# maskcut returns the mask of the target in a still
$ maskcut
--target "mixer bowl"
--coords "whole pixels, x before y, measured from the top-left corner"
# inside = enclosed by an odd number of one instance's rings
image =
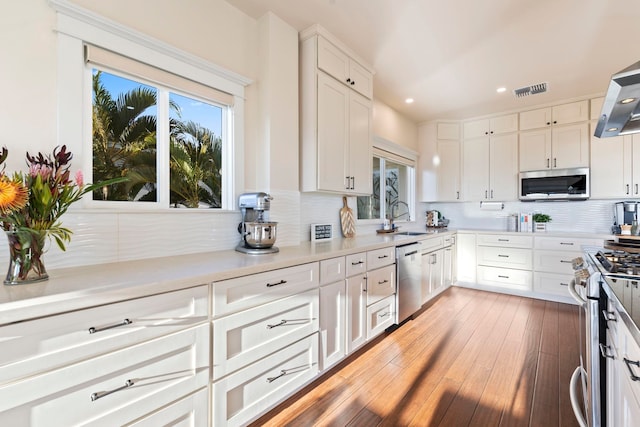
[[[243,224],[245,228],[244,237],[244,241],[246,246],[259,249],[262,248],[269,248],[273,246],[275,242],[277,233],[277,222],[247,222]]]

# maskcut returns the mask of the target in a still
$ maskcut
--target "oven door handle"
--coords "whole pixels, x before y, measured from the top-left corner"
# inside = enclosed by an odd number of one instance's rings
[[[581,411],[581,406],[578,397],[581,393],[578,393],[578,387],[583,387],[580,380],[584,373],[582,367],[579,365],[574,371],[571,377],[570,384],[570,399],[572,408],[577,421],[580,427],[587,427],[587,424],[585,420],[584,416]]]
[[[576,289],[576,283],[575,279],[576,278],[572,279],[570,283],[569,282],[568,290],[570,294],[582,307],[586,307],[587,303],[585,299],[580,296]]]

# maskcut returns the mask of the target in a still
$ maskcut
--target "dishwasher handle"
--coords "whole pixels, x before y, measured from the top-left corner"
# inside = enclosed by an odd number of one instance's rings
[[[415,251],[408,252],[403,255],[405,256],[409,256],[417,254],[418,252],[417,250],[413,250]]]

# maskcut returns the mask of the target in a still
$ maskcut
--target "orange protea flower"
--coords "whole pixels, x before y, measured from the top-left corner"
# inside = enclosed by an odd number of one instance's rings
[[[28,199],[28,191],[22,183],[9,180],[5,178],[6,179],[0,179],[0,213],[6,215],[18,211],[26,206]]]

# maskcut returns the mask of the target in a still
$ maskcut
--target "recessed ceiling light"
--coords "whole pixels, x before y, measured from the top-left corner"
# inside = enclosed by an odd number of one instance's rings
[[[506,92],[506,87],[501,87],[497,88],[497,93],[501,93]]]
[[[637,99],[635,98],[627,98],[620,101],[621,104],[626,104],[634,102]]]
[[[414,99],[412,98],[407,98],[405,101],[405,103],[410,104],[414,102]]]

